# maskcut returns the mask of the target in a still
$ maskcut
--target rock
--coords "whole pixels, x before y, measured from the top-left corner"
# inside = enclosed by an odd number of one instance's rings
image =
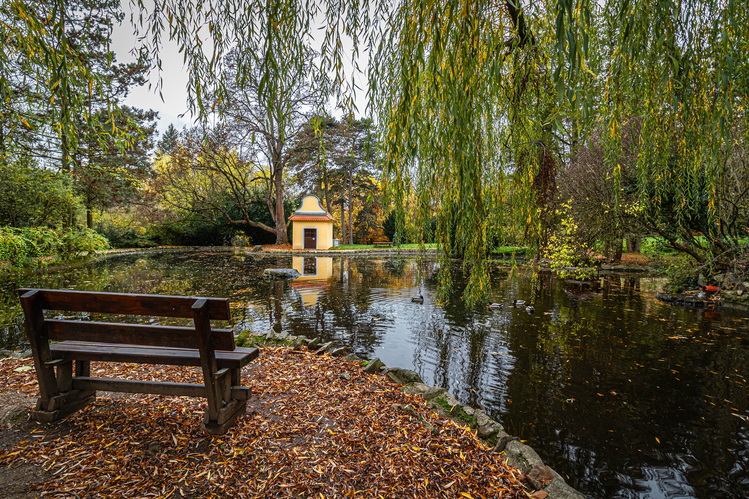
[[[402,384],[417,383],[423,383],[423,381],[419,375],[419,374],[414,371],[395,367],[396,368],[389,368],[387,371],[387,375],[392,382]]]
[[[310,350],[314,350],[318,348],[318,347],[321,343],[321,339],[318,337],[314,337],[316,338],[309,339],[306,341],[307,345]]]
[[[32,351],[29,349],[26,350],[13,352],[10,356],[10,357],[20,359],[30,358],[32,355]]]
[[[491,445],[496,444],[498,433],[504,429],[502,425],[490,418],[487,414],[482,411],[476,411],[477,436]]]
[[[526,475],[531,485],[537,490],[541,490],[554,479],[554,473],[552,469],[545,465],[536,465]]]
[[[0,358],[5,358],[10,357],[13,353],[13,351],[4,349],[0,349]]]
[[[293,341],[293,345],[295,348],[302,347],[306,342],[306,338],[303,336],[297,336]]]
[[[530,447],[516,440],[512,440],[507,443],[503,451],[510,465],[521,470],[526,475],[534,466],[544,465],[539,455]]]
[[[294,279],[300,276],[300,274],[297,270],[293,269],[273,268],[268,268],[263,271],[263,278],[270,280],[287,280]]]
[[[352,378],[351,374],[347,372],[343,372],[339,377],[340,379],[349,380]]]
[[[460,404],[449,392],[446,392],[432,399],[428,404],[429,407],[442,416],[449,418],[453,418],[453,409]]]
[[[548,493],[548,497],[555,499],[586,499],[586,496],[568,485],[561,476],[552,470],[555,478],[543,489]]]
[[[261,249],[263,249],[261,245],[254,245],[252,249],[253,252],[258,252],[263,250]]]
[[[514,440],[517,440],[517,438],[510,435],[503,430],[500,430],[496,435],[496,445],[495,443],[494,451],[499,453],[504,451],[508,443]]]
[[[285,332],[279,332],[275,337],[275,339],[280,340],[285,340],[289,339],[289,334]]]
[[[376,358],[371,361],[363,368],[363,372],[369,374],[375,374],[380,372],[383,367],[385,367],[384,363],[378,358]]]
[[[365,359],[360,358],[357,354],[353,353],[349,353],[346,357],[346,361],[351,363],[355,362],[359,363]]]
[[[330,349],[330,352],[331,356],[336,357],[343,357],[349,354],[351,352],[350,351],[349,347],[344,346],[342,347]]]
[[[418,382],[407,385],[403,390],[404,393],[417,394],[422,396],[426,400],[431,400],[436,397],[446,392],[445,388],[431,387],[423,383]]]
[[[328,351],[328,349],[332,347],[333,343],[333,341],[322,344],[315,352],[316,355],[321,355]]]

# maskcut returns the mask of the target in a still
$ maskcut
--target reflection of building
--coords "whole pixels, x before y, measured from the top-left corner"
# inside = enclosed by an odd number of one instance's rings
[[[315,196],[311,195],[305,197],[302,202],[302,206],[288,219],[293,222],[292,231],[293,249],[319,249],[323,250],[330,249],[333,245],[333,226],[336,220],[322,206],[319,199]]]
[[[316,305],[318,297],[330,286],[333,273],[333,257],[310,257],[292,256],[292,268],[299,272],[300,276],[290,282],[290,286],[300,293],[304,306],[312,306]]]

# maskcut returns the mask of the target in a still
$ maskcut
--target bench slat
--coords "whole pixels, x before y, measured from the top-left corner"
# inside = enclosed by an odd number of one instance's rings
[[[125,380],[105,378],[75,377],[72,383],[74,389],[81,390],[98,390],[116,392],[184,396],[205,398],[207,388],[203,385],[188,383],[162,382],[135,380]],[[246,400],[249,398],[250,387],[233,386],[231,390],[233,399]]]
[[[45,321],[48,338],[55,341],[75,340],[90,342],[189,348],[199,348],[194,328],[188,327],[133,324],[69,320],[49,319]],[[212,341],[216,350],[234,350],[235,345],[232,331],[227,329],[212,329]]]
[[[199,299],[205,299],[208,303],[208,311],[211,320],[230,320],[229,299],[140,294],[77,291],[40,289],[40,304],[43,309],[48,310],[138,315],[192,318],[194,314],[191,306]],[[19,289],[21,295],[33,290],[30,288]]]
[[[103,343],[91,343],[67,341],[50,345],[50,355],[52,359],[116,362],[129,362],[133,363],[196,366],[201,366],[200,351],[185,348],[149,347],[144,346]],[[217,368],[240,369],[258,356],[259,350],[255,348],[238,347],[231,351],[216,350]]]

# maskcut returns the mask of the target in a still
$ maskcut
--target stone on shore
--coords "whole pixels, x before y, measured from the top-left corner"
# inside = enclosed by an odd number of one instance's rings
[[[270,280],[287,280],[294,279],[300,276],[299,272],[294,269],[272,268],[268,268],[263,271],[263,278]]]
[[[378,358],[376,358],[371,361],[363,368],[363,372],[369,374],[375,374],[380,372],[383,367],[385,367],[384,363]]]
[[[414,371],[406,369],[394,367],[387,369],[387,375],[392,382],[402,384],[419,383],[423,383],[423,381],[419,375],[419,374]]]

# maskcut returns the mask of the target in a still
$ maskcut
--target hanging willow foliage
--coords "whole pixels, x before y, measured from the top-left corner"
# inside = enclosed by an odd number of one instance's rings
[[[369,56],[369,90],[381,133],[387,185],[396,205],[416,207],[418,225],[435,216],[444,257],[462,256],[472,276],[465,295],[472,303],[483,298],[487,289],[486,262],[488,246],[512,230],[524,234],[531,246],[539,247],[545,241],[555,189],[555,173],[564,167],[570,154],[592,134],[601,135],[612,182],[621,182],[621,130],[636,120],[638,127],[637,191],[644,211],[667,202],[673,206],[674,226],[685,228],[698,209],[715,218],[716,187],[725,171],[731,136],[746,140],[746,110],[749,87],[749,11],[742,0],[550,0],[534,2],[513,0],[130,0],[140,32],[148,41],[157,65],[162,40],[172,38],[180,45],[188,70],[191,107],[205,117],[227,98],[222,73],[223,56],[233,47],[238,48],[240,67],[263,69],[263,92],[280,92],[278,82],[296,72],[313,33],[322,38],[318,85],[349,103],[353,85],[347,62],[364,50]],[[720,224],[706,225],[708,239],[720,237],[709,228]]]

